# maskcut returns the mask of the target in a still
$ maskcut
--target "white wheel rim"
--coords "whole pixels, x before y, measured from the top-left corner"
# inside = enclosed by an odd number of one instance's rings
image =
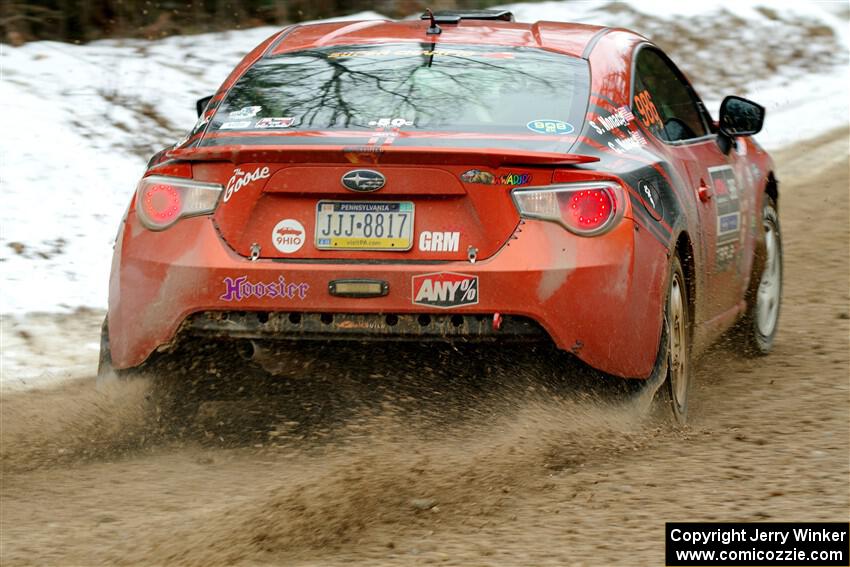
[[[778,236],[772,221],[764,219],[766,259],[757,294],[756,315],[756,322],[759,333],[763,336],[768,337],[772,335],[777,323],[781,289],[781,254]]]
[[[675,274],[672,284],[669,310],[670,340],[670,353],[669,370],[675,402],[679,407],[683,406],[687,394],[686,357],[686,351],[687,347],[685,322],[684,303],[682,287],[679,275]]]

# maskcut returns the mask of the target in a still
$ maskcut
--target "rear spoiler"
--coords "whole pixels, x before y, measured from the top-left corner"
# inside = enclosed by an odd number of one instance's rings
[[[405,164],[438,165],[481,165],[493,167],[509,166],[535,166],[540,165],[567,166],[596,162],[600,159],[595,156],[498,148],[456,148],[434,147],[298,145],[287,146],[274,145],[229,145],[198,148],[175,149],[168,152],[167,158],[184,161],[227,161],[235,164],[264,162],[279,163]]]

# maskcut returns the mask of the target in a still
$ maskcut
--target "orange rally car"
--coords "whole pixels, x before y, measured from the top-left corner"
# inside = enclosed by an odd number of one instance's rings
[[[676,418],[685,419],[691,357],[735,325],[748,352],[765,353],[772,347],[779,313],[782,267],[777,185],[770,156],[750,137],[763,126],[764,108],[740,97],[726,97],[716,123],[683,73],[649,40],[628,30],[558,22],[516,23],[508,11],[426,13],[421,20],[340,22],[288,26],[248,53],[214,95],[198,101],[199,120],[185,140],[155,155],[140,182],[118,234],[112,267],[108,315],[103,330],[100,375],[136,369],[193,337],[212,336],[240,341],[313,340],[549,340],[599,371],[624,378],[663,381]]]

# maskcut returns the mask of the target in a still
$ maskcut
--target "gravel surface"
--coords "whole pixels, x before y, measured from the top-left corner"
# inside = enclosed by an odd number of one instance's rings
[[[848,231],[848,131],[835,131],[777,156],[786,261],[784,303],[775,353],[759,360],[743,359],[721,344],[699,362],[689,426],[677,430],[638,403],[593,385],[593,381],[560,357],[541,351],[487,353],[484,359],[441,350],[422,363],[381,348],[347,359],[346,372],[318,357],[302,356],[303,380],[281,379],[266,395],[228,411],[228,404],[207,403],[193,424],[173,424],[168,418],[172,408],[154,383],[140,380],[97,393],[89,376],[48,389],[2,392],[0,560],[4,565],[400,565],[423,564],[486,565],[663,565],[665,521],[763,521],[846,520],[850,509],[848,482],[850,455],[850,343],[850,235]],[[85,364],[68,345],[82,349],[97,338],[100,312],[3,321],[4,340],[25,341],[39,323],[57,326],[54,366]],[[50,344],[32,346],[49,359]],[[257,381],[249,389],[262,391],[268,385]]]

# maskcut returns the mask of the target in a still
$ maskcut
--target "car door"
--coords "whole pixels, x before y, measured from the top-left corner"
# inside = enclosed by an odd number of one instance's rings
[[[703,260],[698,264],[706,275],[706,301],[702,301],[704,320],[710,320],[726,312],[737,304],[741,297],[741,231],[743,224],[741,216],[742,195],[732,156],[721,151],[716,134],[712,130],[710,119],[701,101],[685,77],[661,51],[648,45],[638,48],[635,58],[633,85],[633,107],[642,123],[661,144],[671,161],[683,164],[685,181],[694,195],[700,227],[699,235],[691,235],[697,254]]]

